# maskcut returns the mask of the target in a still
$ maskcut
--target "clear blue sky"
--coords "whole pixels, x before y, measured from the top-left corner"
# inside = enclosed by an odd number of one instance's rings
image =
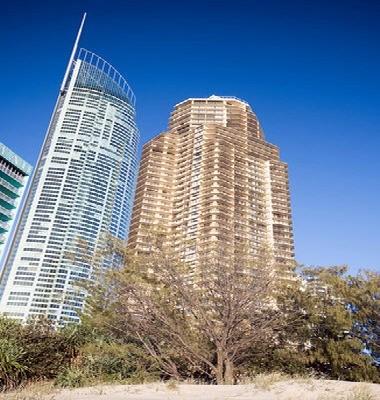
[[[258,115],[269,141],[280,146],[283,160],[289,163],[296,249],[298,262],[315,265],[348,264],[353,268],[369,267],[380,271],[380,112],[380,3],[376,1],[284,1],[241,0],[227,1],[199,0],[144,1],[88,0],[22,1],[2,1],[0,17],[1,62],[0,67],[0,140],[33,164],[36,160],[83,10],[89,13],[81,45],[99,54],[112,64],[127,78],[137,97],[138,120],[143,142],[165,129],[172,105],[188,97],[207,96],[212,94],[233,95],[247,100]]]

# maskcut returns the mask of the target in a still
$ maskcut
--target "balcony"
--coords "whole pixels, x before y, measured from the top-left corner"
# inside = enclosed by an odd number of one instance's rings
[[[12,209],[16,208],[15,204],[15,200],[0,192],[0,205],[8,209]]]
[[[12,219],[13,215],[12,211],[7,209],[1,205],[0,206],[0,221],[6,222]]]
[[[3,178],[0,177],[0,191],[9,196],[15,199],[15,198],[19,197],[18,188],[12,185]]]
[[[4,179],[14,186],[18,188],[22,186],[23,184],[23,177],[17,174],[4,164],[0,163],[0,177]]]

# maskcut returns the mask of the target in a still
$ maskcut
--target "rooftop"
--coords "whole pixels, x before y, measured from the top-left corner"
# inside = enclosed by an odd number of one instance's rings
[[[135,95],[124,77],[109,63],[94,53],[82,48],[81,47],[77,58],[87,64],[88,68],[82,68],[78,78],[78,83],[87,86],[103,90],[117,97],[128,100],[133,107],[136,101]]]
[[[214,101],[218,101],[231,100],[240,102],[249,107],[250,107],[249,103],[247,102],[246,101],[234,96],[224,96],[214,95],[214,94],[206,98],[189,98],[180,102],[175,105],[177,106],[183,104],[189,101],[205,101],[209,100]]]
[[[0,157],[1,157],[11,164],[16,168],[26,175],[30,175],[32,171],[33,167],[19,156],[2,143],[0,141]]]

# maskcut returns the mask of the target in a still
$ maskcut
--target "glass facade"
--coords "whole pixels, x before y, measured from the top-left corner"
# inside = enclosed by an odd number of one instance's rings
[[[2,143],[0,143],[0,260],[4,251],[6,242],[12,228],[12,225],[16,216],[18,206],[26,185],[29,176],[32,170],[31,166]]]
[[[44,143],[32,182],[31,187],[5,266],[2,278],[3,293],[0,304],[0,311],[11,317],[25,320],[31,316],[44,314],[59,324],[78,321],[86,293],[75,286],[78,279],[90,279],[92,272],[90,259],[102,245],[102,239],[109,233],[121,239],[126,239],[130,219],[137,168],[137,152],[139,135],[135,119],[135,97],[124,78],[109,64],[94,53],[81,49],[70,67],[69,77],[59,97]]]

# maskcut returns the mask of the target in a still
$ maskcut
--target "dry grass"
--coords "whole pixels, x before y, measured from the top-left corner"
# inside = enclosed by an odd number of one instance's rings
[[[38,382],[30,383],[22,387],[4,394],[0,394],[0,399],[5,400],[41,400],[41,398],[48,400],[54,400],[56,391],[57,390],[54,386],[53,382]]]
[[[253,377],[250,381],[250,383],[254,384],[255,388],[263,390],[270,390],[274,384],[291,379],[289,376],[281,373],[277,373],[263,374],[259,374]]]
[[[371,390],[367,385],[363,384],[360,384],[354,388],[352,393],[351,393],[347,396],[345,400],[375,400]]]
[[[317,400],[375,400],[375,398],[372,393],[371,389],[365,384],[360,384],[353,388],[353,389],[351,393],[347,394],[324,394],[319,396]]]
[[[178,390],[178,382],[174,380],[169,380],[165,385],[166,388],[171,391]]]

